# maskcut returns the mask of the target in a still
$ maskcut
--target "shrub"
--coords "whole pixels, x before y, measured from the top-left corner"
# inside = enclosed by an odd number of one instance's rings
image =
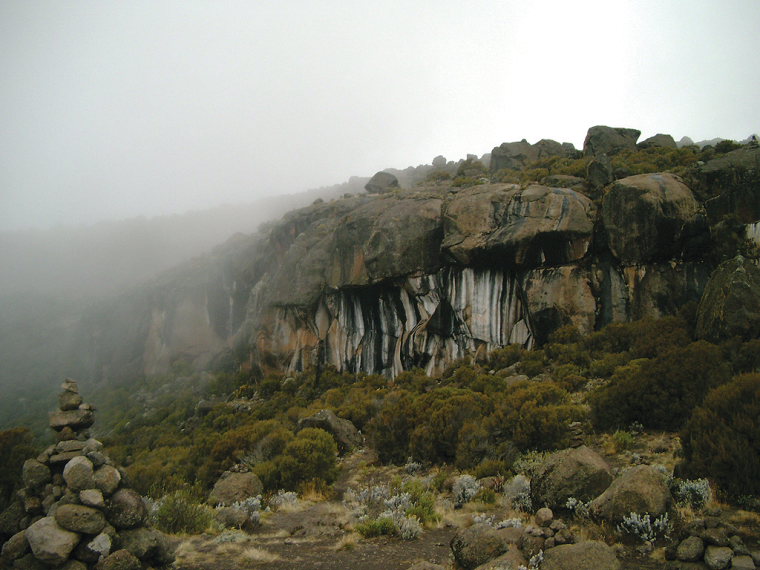
[[[679,505],[688,506],[695,509],[702,509],[712,498],[712,493],[708,479],[703,478],[699,479],[680,479],[676,478],[671,482],[670,489],[675,500]]]
[[[154,506],[152,517],[153,524],[159,529],[168,533],[179,533],[198,534],[214,526],[216,522],[214,510],[207,505],[198,503],[190,494],[184,491],[177,491],[158,500]]]
[[[400,517],[396,522],[397,531],[400,537],[404,540],[412,540],[416,539],[421,535],[423,530],[419,520],[413,516]]]
[[[583,412],[580,406],[568,403],[568,393],[551,380],[541,382],[523,382],[514,384],[508,392],[497,402],[495,411],[486,419],[485,428],[492,433],[497,444],[504,440],[510,441],[521,450],[535,449],[544,450],[561,447],[567,440],[567,425],[582,418]]]
[[[6,507],[14,490],[21,480],[22,465],[27,458],[36,456],[37,452],[31,432],[25,428],[13,428],[6,430],[0,431],[0,455],[3,459],[0,469],[0,512]]]
[[[760,450],[760,374],[754,373],[737,376],[729,383],[711,390],[701,406],[697,408],[681,433],[685,461],[682,472],[688,475],[699,477],[708,477],[716,482],[722,490],[733,496],[760,494]]]
[[[569,497],[566,502],[565,507],[571,512],[575,518],[584,519],[588,519],[590,515],[590,505],[591,501],[585,502],[574,497]]]
[[[623,430],[616,430],[612,436],[613,443],[615,447],[618,452],[624,450],[631,449],[635,444],[635,438],[633,434],[627,431]]]
[[[512,344],[500,349],[495,350],[490,353],[488,357],[487,364],[491,369],[499,370],[510,366],[518,362],[526,351],[519,344]]]
[[[367,520],[356,525],[355,529],[359,534],[365,538],[369,538],[386,535],[392,535],[396,533],[396,526],[392,518],[388,516],[383,516],[376,519]]]
[[[630,535],[644,542],[648,541],[653,542],[658,538],[668,538],[671,529],[668,514],[666,513],[654,519],[647,512],[643,515],[633,512],[623,518],[622,522],[617,525],[618,532]]]
[[[324,430],[317,428],[305,428],[299,432],[285,447],[282,454],[274,460],[279,472],[281,487],[288,490],[295,490],[300,483],[313,480],[321,480],[327,483],[334,481],[337,475],[336,457],[337,453],[337,446],[332,436]]]
[[[484,477],[495,476],[507,476],[510,472],[509,464],[505,461],[496,459],[483,459],[474,469],[473,473],[475,477],[479,479]]]
[[[475,495],[474,499],[481,502],[485,504],[494,504],[496,501],[497,495],[495,490],[491,488],[481,488],[481,490]]]
[[[610,384],[589,396],[593,421],[598,428],[607,429],[637,421],[650,428],[672,430],[681,428],[694,408],[701,403],[709,389],[726,382],[729,377],[729,370],[718,347],[705,341],[698,341],[687,346],[674,348],[657,358],[636,361],[616,371]]]
[[[468,502],[474,498],[480,490],[480,485],[473,476],[465,474],[456,478],[452,490],[454,497],[455,504],[460,506]]]

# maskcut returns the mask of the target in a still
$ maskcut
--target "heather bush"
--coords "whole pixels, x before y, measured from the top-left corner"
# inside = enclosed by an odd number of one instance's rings
[[[281,455],[275,458],[275,465],[279,469],[280,487],[287,490],[295,490],[299,484],[309,481],[321,480],[327,483],[332,483],[337,475],[336,459],[337,455],[337,446],[332,436],[324,430],[317,428],[305,428],[297,433],[295,437],[287,443]]]
[[[568,401],[568,393],[552,381],[528,381],[515,384],[495,403],[495,411],[486,419],[485,427],[492,435],[495,444],[507,439],[519,449],[524,450],[532,449],[541,450],[555,449],[563,446],[567,439],[567,425],[582,418],[584,412],[581,407]]]
[[[181,533],[198,534],[217,525],[214,510],[207,505],[199,503],[191,494],[184,491],[177,491],[156,501],[150,510],[152,523],[159,529],[168,533]]]
[[[682,427],[694,408],[701,403],[709,389],[724,383],[728,380],[730,372],[718,347],[705,341],[699,341],[684,347],[675,347],[657,358],[642,360],[617,369],[609,385],[598,390],[589,397],[594,424],[599,428],[608,429],[638,421],[648,428],[673,430]]]
[[[388,516],[385,516],[374,519],[366,520],[355,525],[355,529],[359,534],[365,538],[369,538],[386,535],[392,535],[396,533],[396,526],[392,518]]]
[[[526,351],[519,344],[514,344],[492,351],[489,355],[487,361],[487,366],[492,369],[499,370],[510,366],[519,362],[523,355]]]
[[[21,483],[21,472],[24,461],[30,457],[36,456],[37,452],[31,432],[25,428],[14,428],[0,431],[0,455],[3,459],[0,469],[0,512],[7,506],[14,490]]]
[[[711,390],[700,407],[696,409],[681,433],[685,461],[681,471],[688,476],[707,477],[716,482],[720,489],[732,496],[760,494],[760,421],[760,374],[754,373],[737,376],[729,383]]]

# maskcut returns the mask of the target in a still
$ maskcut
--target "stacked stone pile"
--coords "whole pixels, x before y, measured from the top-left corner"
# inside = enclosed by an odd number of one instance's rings
[[[18,494],[18,499],[3,515],[4,520],[14,520],[16,533],[3,545],[0,566],[14,568],[43,568],[51,566],[74,570],[138,569],[164,566],[174,561],[173,549],[167,537],[160,532],[147,526],[147,509],[140,495],[126,485],[124,475],[105,454],[102,443],[92,438],[89,429],[94,421],[94,408],[83,401],[75,381],[68,379],[62,385],[63,391],[59,397],[59,410],[50,414],[50,427],[55,431],[57,443],[50,446],[35,459],[29,459],[23,464],[22,476],[24,487]]]
[[[568,427],[568,433],[570,437],[570,441],[569,448],[578,448],[584,445],[584,441],[585,433],[582,422],[575,421],[570,423]]]
[[[688,567],[688,563],[701,563],[711,570],[721,570],[730,568],[751,570],[760,566],[760,551],[752,551],[747,547],[739,534],[737,529],[717,516],[708,516],[691,522],[684,528],[679,540],[666,549],[665,555],[668,560],[677,561],[673,567]]]

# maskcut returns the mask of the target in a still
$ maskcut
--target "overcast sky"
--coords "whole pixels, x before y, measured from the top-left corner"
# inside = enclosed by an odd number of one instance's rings
[[[369,175],[383,168],[429,163],[437,153],[456,160],[468,153],[482,154],[504,141],[549,138],[581,145],[588,127],[598,124],[639,128],[643,139],[660,131],[697,140],[718,137],[741,139],[760,129],[759,0],[521,1],[320,0],[316,1],[0,0],[0,229],[91,223],[98,220],[175,213],[342,182],[352,175]]]

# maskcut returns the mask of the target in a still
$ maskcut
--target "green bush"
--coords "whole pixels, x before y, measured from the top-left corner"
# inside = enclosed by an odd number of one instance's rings
[[[616,449],[619,451],[630,449],[635,445],[635,436],[631,432],[623,430],[616,430],[613,434],[612,438]]]
[[[500,349],[494,350],[489,354],[487,362],[488,367],[497,370],[506,368],[520,361],[523,355],[526,351],[519,344],[512,344]]]
[[[513,385],[497,403],[495,411],[486,420],[485,427],[492,434],[494,447],[498,447],[500,443],[507,441],[521,450],[535,449],[539,450],[556,449],[567,443],[567,427],[570,422],[582,419],[584,413],[580,405],[568,403],[568,393],[552,381],[525,381]]]
[[[396,526],[392,518],[388,517],[379,517],[381,518],[367,520],[356,525],[355,529],[359,534],[365,538],[369,538],[387,535],[392,535],[396,533]]]
[[[337,476],[337,445],[330,433],[318,428],[305,428],[296,434],[294,438],[288,442],[283,451],[274,461],[279,473],[281,487],[287,490],[295,490],[299,484],[309,481],[320,480],[331,484]]]
[[[20,485],[22,467],[25,460],[36,456],[37,452],[31,432],[25,428],[13,428],[6,430],[0,431],[0,455],[3,459],[0,469],[0,512],[6,507],[16,487]]]
[[[711,390],[700,407],[695,409],[690,419],[681,433],[681,437],[685,459],[683,469],[688,476],[707,477],[715,481],[722,490],[735,497],[743,495],[760,495],[760,421],[760,374],[753,373],[738,376],[728,383]]]
[[[589,396],[593,422],[600,429],[609,429],[638,422],[649,428],[671,430],[681,429],[695,407],[700,404],[709,390],[727,381],[730,376],[730,369],[724,361],[719,347],[705,341],[699,341],[684,347],[674,348],[658,358],[635,361],[626,366],[618,368],[608,386],[601,388]]]
[[[472,474],[478,479],[485,477],[496,476],[506,476],[511,473],[509,464],[505,461],[496,459],[485,459],[475,467]]]
[[[153,522],[158,529],[168,533],[179,533],[198,534],[214,526],[216,520],[214,510],[210,507],[200,503],[187,492],[183,491],[177,491],[160,499],[153,515]]]

